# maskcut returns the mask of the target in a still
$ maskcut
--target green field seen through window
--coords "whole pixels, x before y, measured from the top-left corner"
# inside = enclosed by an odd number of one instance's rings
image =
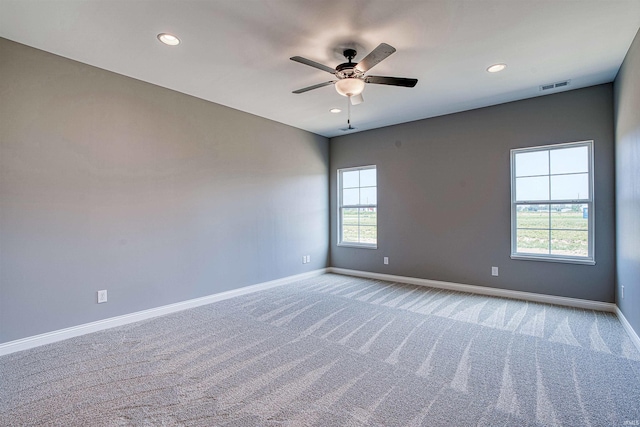
[[[365,243],[375,244],[377,241],[377,209],[373,208],[346,208],[342,210],[342,242]]]
[[[517,211],[516,216],[517,234],[516,238],[517,252],[522,253],[547,254],[577,256],[588,256],[588,219],[583,217],[581,209],[579,212],[573,211],[566,212],[548,211],[529,212],[525,211]]]

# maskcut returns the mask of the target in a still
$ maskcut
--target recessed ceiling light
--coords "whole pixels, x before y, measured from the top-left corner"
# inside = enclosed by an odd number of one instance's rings
[[[340,113],[342,110],[338,108],[333,108],[329,110],[331,113]]]
[[[488,72],[493,73],[499,72],[505,69],[507,66],[506,64],[500,63],[501,64],[496,64],[492,65],[489,67],[487,69]]]
[[[157,37],[159,41],[167,45],[174,46],[179,44],[181,40],[177,37],[171,34],[167,33],[159,33]]]

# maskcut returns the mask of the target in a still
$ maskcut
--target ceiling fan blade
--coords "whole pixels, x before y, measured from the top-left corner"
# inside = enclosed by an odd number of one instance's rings
[[[383,76],[365,76],[365,82],[368,83],[388,85],[407,87],[413,87],[417,84],[418,80],[411,78],[386,77]]]
[[[363,102],[364,102],[364,100],[362,94],[358,94],[350,97],[351,105],[357,105]]]
[[[293,91],[292,93],[297,94],[303,93],[311,90],[330,85],[331,84],[335,83],[335,81],[328,81],[322,83],[307,87]]]
[[[395,52],[396,50],[395,48],[385,43],[382,43],[377,47],[358,63],[355,68],[360,71],[364,73]]]
[[[311,60],[299,56],[295,56],[290,58],[290,60],[304,64],[327,72],[333,74],[335,74],[335,69],[329,67]]]

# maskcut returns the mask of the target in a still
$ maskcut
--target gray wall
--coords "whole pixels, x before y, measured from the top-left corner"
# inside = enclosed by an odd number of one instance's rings
[[[615,81],[615,142],[616,176],[617,278],[617,290],[616,301],[620,309],[635,331],[640,335],[640,31],[631,46]],[[624,299],[621,298],[621,286],[624,286]]]
[[[614,198],[613,87],[608,84],[455,114],[330,139],[331,217],[331,265],[337,267],[601,301],[613,303],[615,257]],[[514,260],[510,260],[510,149],[582,140],[594,140],[596,233],[595,266]],[[371,164],[378,166],[379,241],[377,250],[337,247],[336,212],[336,169]],[[492,278],[490,266],[498,266],[500,275]],[[390,265],[383,265],[383,256],[390,257]]]
[[[328,140],[320,136],[0,39],[0,342],[7,341],[327,267],[329,225],[328,206]],[[108,289],[109,303],[97,305],[96,290]],[[312,263],[302,265],[302,255],[310,254]]]

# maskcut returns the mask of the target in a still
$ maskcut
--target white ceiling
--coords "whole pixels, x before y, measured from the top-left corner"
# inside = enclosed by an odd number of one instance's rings
[[[383,41],[395,47],[397,51],[367,74],[419,78],[415,89],[368,84],[363,94],[366,102],[352,108],[352,122],[359,131],[542,95],[539,85],[571,79],[568,90],[612,81],[640,25],[640,0],[581,0],[577,1],[491,0],[411,1],[397,0],[202,0],[0,0],[0,36],[72,59],[329,137],[343,134],[346,121],[346,99],[329,86],[298,95],[290,91],[332,79],[331,74],[288,60],[292,56],[302,56],[333,67],[345,60],[340,53],[345,46],[356,46],[359,60]],[[155,36],[163,31],[176,34],[183,42],[173,48],[159,43]],[[485,71],[489,65],[502,62],[508,64],[507,70],[493,75]],[[343,114],[328,113],[331,107],[343,108]]]

